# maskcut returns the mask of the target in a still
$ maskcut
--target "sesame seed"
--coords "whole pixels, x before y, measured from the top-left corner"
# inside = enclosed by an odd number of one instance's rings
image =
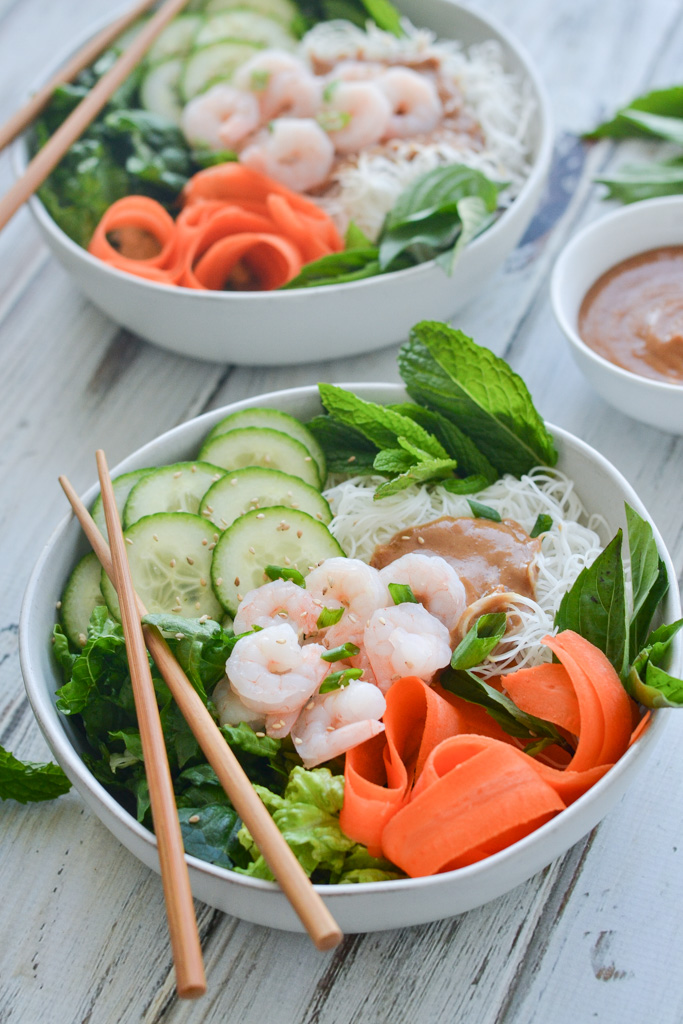
[[[200,586],[205,587],[207,586],[207,582],[206,579],[202,578],[200,578]]]
[[[236,478],[232,478],[230,482],[231,486],[236,486],[238,482],[238,479]]]
[[[297,532],[297,538],[299,538],[299,540],[302,536],[302,532],[303,531],[299,530]]]
[[[210,513],[207,508],[204,508],[201,514],[207,517],[210,517]]]
[[[174,558],[172,558],[169,563],[169,564],[171,568],[175,568],[176,564],[176,559]]]
[[[201,608],[201,602],[197,601],[196,603],[195,601],[195,608],[196,610],[200,610]]]
[[[199,618],[199,622],[202,623],[206,622],[210,617],[209,615],[205,614]]]
[[[57,600],[55,608],[60,609],[62,606],[62,602]]]
[[[234,585],[235,587],[239,587],[240,583],[240,579],[237,575],[234,580]]]
[[[283,520],[282,520],[278,526],[277,529],[279,531],[286,531],[290,529],[290,524]]]
[[[85,634],[81,632],[78,637],[79,644],[82,646],[85,646],[87,642],[87,638]]]
[[[221,517],[221,520],[220,520],[223,525],[227,527],[229,525],[227,520],[225,518]]]
[[[299,509],[300,507],[301,506],[297,503],[293,502],[291,504],[291,508],[295,510]]]
[[[207,504],[206,508],[209,513],[213,513],[214,511],[214,510],[213,506]]]
[[[153,535],[153,539],[156,543],[159,540],[158,535],[154,534]]]
[[[176,595],[175,598],[175,602],[176,606],[180,607],[182,603],[179,595]]]
[[[422,536],[418,537],[418,543],[423,545],[425,544],[425,540]]]
[[[292,736],[292,738],[295,745],[301,745],[303,741],[302,740],[301,738]]]
[[[314,701],[310,701],[306,706],[306,710],[312,710],[315,706],[315,705]]]
[[[326,731],[330,733],[335,731],[335,727],[333,726],[328,726],[326,729]]]
[[[304,461],[309,462],[313,461],[312,460],[312,457],[309,455],[304,458]]]
[[[213,535],[213,539],[214,541],[218,541],[219,537],[219,535],[218,533],[214,533]]]
[[[208,550],[212,550],[215,548],[216,544],[216,542],[215,541],[208,545]]]
[[[178,607],[174,607],[170,610],[174,613],[180,613],[182,609]]]
[[[191,466],[191,471],[192,473],[196,473],[196,466],[192,465],[194,466]]]
[[[188,822],[191,824],[195,824],[199,822],[200,821],[200,817],[198,814],[194,814],[188,818]]]
[[[208,545],[208,541],[207,538],[203,538],[202,540],[202,544],[203,546],[207,546]]]
[[[286,643],[286,638],[277,638],[276,641],[276,643],[282,645]]]
[[[259,738],[264,738],[266,734],[264,732],[258,731],[256,733],[255,731],[255,736]]]
[[[354,623],[358,621],[358,617],[354,614],[349,612],[348,616],[348,620],[352,623]]]
[[[269,464],[271,461],[271,456],[269,455],[265,455],[263,460],[265,464]]]
[[[285,610],[281,610],[277,612],[278,616],[284,619],[288,619],[288,614]]]
[[[263,513],[257,513],[256,519],[263,519],[265,518],[265,514]]]
[[[408,535],[404,535],[400,538],[405,541],[409,541],[410,540],[410,536]]]
[[[347,459],[348,464],[349,463],[351,463],[355,461],[356,460],[356,456],[354,454]]]
[[[216,585],[218,586],[222,585],[223,581],[223,579],[222,577],[218,577],[216,581]]]
[[[255,554],[255,548],[252,546],[251,545],[248,549],[249,553],[253,555]]]
[[[221,478],[220,474],[214,474],[212,475],[212,479],[215,483],[216,482]],[[193,471],[194,473],[194,468]]]
[[[189,565],[193,565],[194,563],[194,559],[190,556],[186,556],[186,560]]]
[[[184,634],[179,632],[175,634],[175,638],[178,640],[183,640],[184,638]]]
[[[128,537],[125,538],[127,544],[132,545],[134,543],[132,539]]]
[[[286,565],[290,565],[291,563],[290,557],[286,556],[284,557],[284,561]]]
[[[177,479],[178,478],[182,475],[182,471],[178,471],[173,474],[173,477]]]
[[[382,625],[386,625],[386,619],[383,617],[379,617],[379,621]]]

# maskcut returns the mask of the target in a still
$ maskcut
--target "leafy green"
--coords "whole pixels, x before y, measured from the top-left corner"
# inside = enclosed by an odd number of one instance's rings
[[[358,430],[346,423],[341,423],[329,415],[320,415],[307,422],[307,426],[323,449],[326,457],[328,473],[367,474],[374,472],[374,460],[379,449]]]
[[[502,185],[495,184],[480,172],[460,163],[434,169],[421,176],[401,193],[385,219],[379,239],[379,264],[382,271],[395,269],[397,258],[408,255],[414,263],[421,263],[436,257],[447,272],[452,272],[456,257],[463,245],[488,225],[497,206],[497,198]]]
[[[453,652],[450,665],[453,669],[468,670],[480,665],[497,646],[505,633],[507,621],[505,612],[500,613],[491,613],[480,616]]]
[[[489,350],[476,344],[461,332],[439,322],[423,321],[411,329],[410,339],[399,351],[399,370],[413,399],[451,420],[468,435],[497,470],[520,476],[539,463],[552,466],[557,461],[557,453],[551,436],[534,406],[526,385],[507,363]]]
[[[23,804],[42,801],[51,800],[67,792],[71,788],[71,784],[61,768],[53,763],[35,763],[20,760],[0,746],[0,800],[12,799]]]
[[[624,164],[615,172],[608,176],[596,178],[597,182],[606,186],[608,190],[606,198],[618,200],[626,204],[654,197],[677,194],[683,192],[683,158],[677,157],[671,160],[653,161]]]
[[[333,284],[341,284],[376,276],[380,271],[377,248],[372,245],[365,248],[354,248],[323,256],[305,265],[296,277],[281,286],[282,290],[291,290],[296,288],[317,287]]]
[[[672,624],[663,626],[653,632],[644,647],[636,657],[625,680],[626,689],[635,700],[650,708],[665,707],[683,707],[683,680],[673,677],[660,667],[675,636],[683,626],[683,618]]]
[[[387,0],[298,0],[298,5],[301,11],[304,31],[319,21],[341,19],[348,21],[364,29],[369,18],[375,22],[378,27],[397,36],[403,36],[400,12]]]
[[[468,477],[478,485],[473,488],[479,490],[498,479],[499,473],[477,446],[458,425],[438,412],[417,404],[408,402],[389,407],[403,415],[413,419],[437,438],[451,457],[457,461],[458,470],[467,476],[462,479],[463,484]]]
[[[619,138],[648,135],[647,129],[633,119],[633,112],[643,112],[665,117],[676,117],[683,118],[683,86],[674,86],[669,88],[655,90],[633,100],[626,106],[620,109],[613,118],[601,124],[588,134],[587,138],[594,139],[605,137]]]

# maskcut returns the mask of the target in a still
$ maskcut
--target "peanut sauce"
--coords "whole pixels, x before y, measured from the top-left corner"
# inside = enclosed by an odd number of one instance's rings
[[[455,568],[465,588],[468,604],[496,591],[511,591],[530,598],[534,598],[537,573],[535,558],[540,549],[540,539],[533,539],[513,520],[494,521],[482,518],[445,516],[426,524],[402,530],[386,543],[376,547],[370,562],[373,567],[380,569],[407,553],[415,551],[422,553],[441,556]]]
[[[601,356],[626,370],[644,377],[676,384],[683,384],[683,246],[670,246],[647,251],[617,264],[599,278],[587,292],[580,307],[578,323],[579,333],[584,342]]]

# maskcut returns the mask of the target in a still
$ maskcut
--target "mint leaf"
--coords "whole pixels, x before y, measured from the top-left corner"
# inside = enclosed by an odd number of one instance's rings
[[[23,804],[51,800],[67,792],[71,788],[71,784],[61,768],[53,763],[35,763],[22,761],[0,746],[0,800],[12,799]]]
[[[602,651],[622,679],[628,662],[628,638],[624,574],[621,556],[622,534],[620,529],[615,537],[590,566],[583,569],[570,589],[563,597],[555,618],[555,624],[560,632],[566,629],[575,631]]]
[[[339,422],[329,415],[321,415],[309,421],[307,426],[323,449],[326,458],[328,473],[365,474],[374,472],[373,463],[379,448],[361,433],[347,424]]]
[[[557,453],[551,436],[537,412],[524,382],[504,361],[485,348],[477,345],[463,333],[439,322],[423,321],[412,328],[410,340],[399,351],[399,370],[412,399],[442,414],[463,429],[497,470],[520,476],[537,464],[555,465]]]
[[[440,413],[417,404],[408,402],[390,406],[396,411],[414,420],[438,439],[451,457],[457,460],[459,471],[465,476],[476,477],[485,481],[476,488],[480,490],[500,477],[498,472],[476,445],[456,424]]]
[[[393,411],[388,407],[364,400],[340,387],[320,382],[318,386],[322,403],[329,413],[338,421],[358,431],[379,448],[395,448],[400,437],[436,458],[447,458],[448,454],[440,443],[430,434],[411,419]]]
[[[456,464],[452,460],[444,459],[432,459],[415,463],[408,469],[393,479],[377,487],[373,499],[378,500],[396,493],[414,484],[425,483],[429,481],[436,481],[441,483],[444,475],[449,474]]]

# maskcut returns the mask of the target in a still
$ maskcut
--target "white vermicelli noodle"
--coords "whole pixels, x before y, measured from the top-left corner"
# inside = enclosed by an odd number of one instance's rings
[[[477,670],[478,674],[488,676],[550,660],[550,651],[541,644],[542,637],[554,631],[554,617],[563,595],[572,585],[583,568],[593,563],[607,541],[606,524],[599,516],[589,517],[569,478],[557,470],[539,467],[519,479],[507,474],[487,488],[470,497],[496,510],[503,519],[513,519],[529,533],[542,513],[551,517],[553,526],[542,536],[540,552],[535,563],[538,571],[535,600],[516,594],[510,594],[510,628],[505,640]],[[397,494],[375,501],[374,492],[381,478],[358,476],[335,483],[324,492],[334,514],[330,529],[348,556],[369,561],[376,546],[387,542],[399,531],[445,516],[459,517],[473,515],[466,497],[450,493],[440,486],[412,486]],[[484,597],[480,614],[486,610]]]

